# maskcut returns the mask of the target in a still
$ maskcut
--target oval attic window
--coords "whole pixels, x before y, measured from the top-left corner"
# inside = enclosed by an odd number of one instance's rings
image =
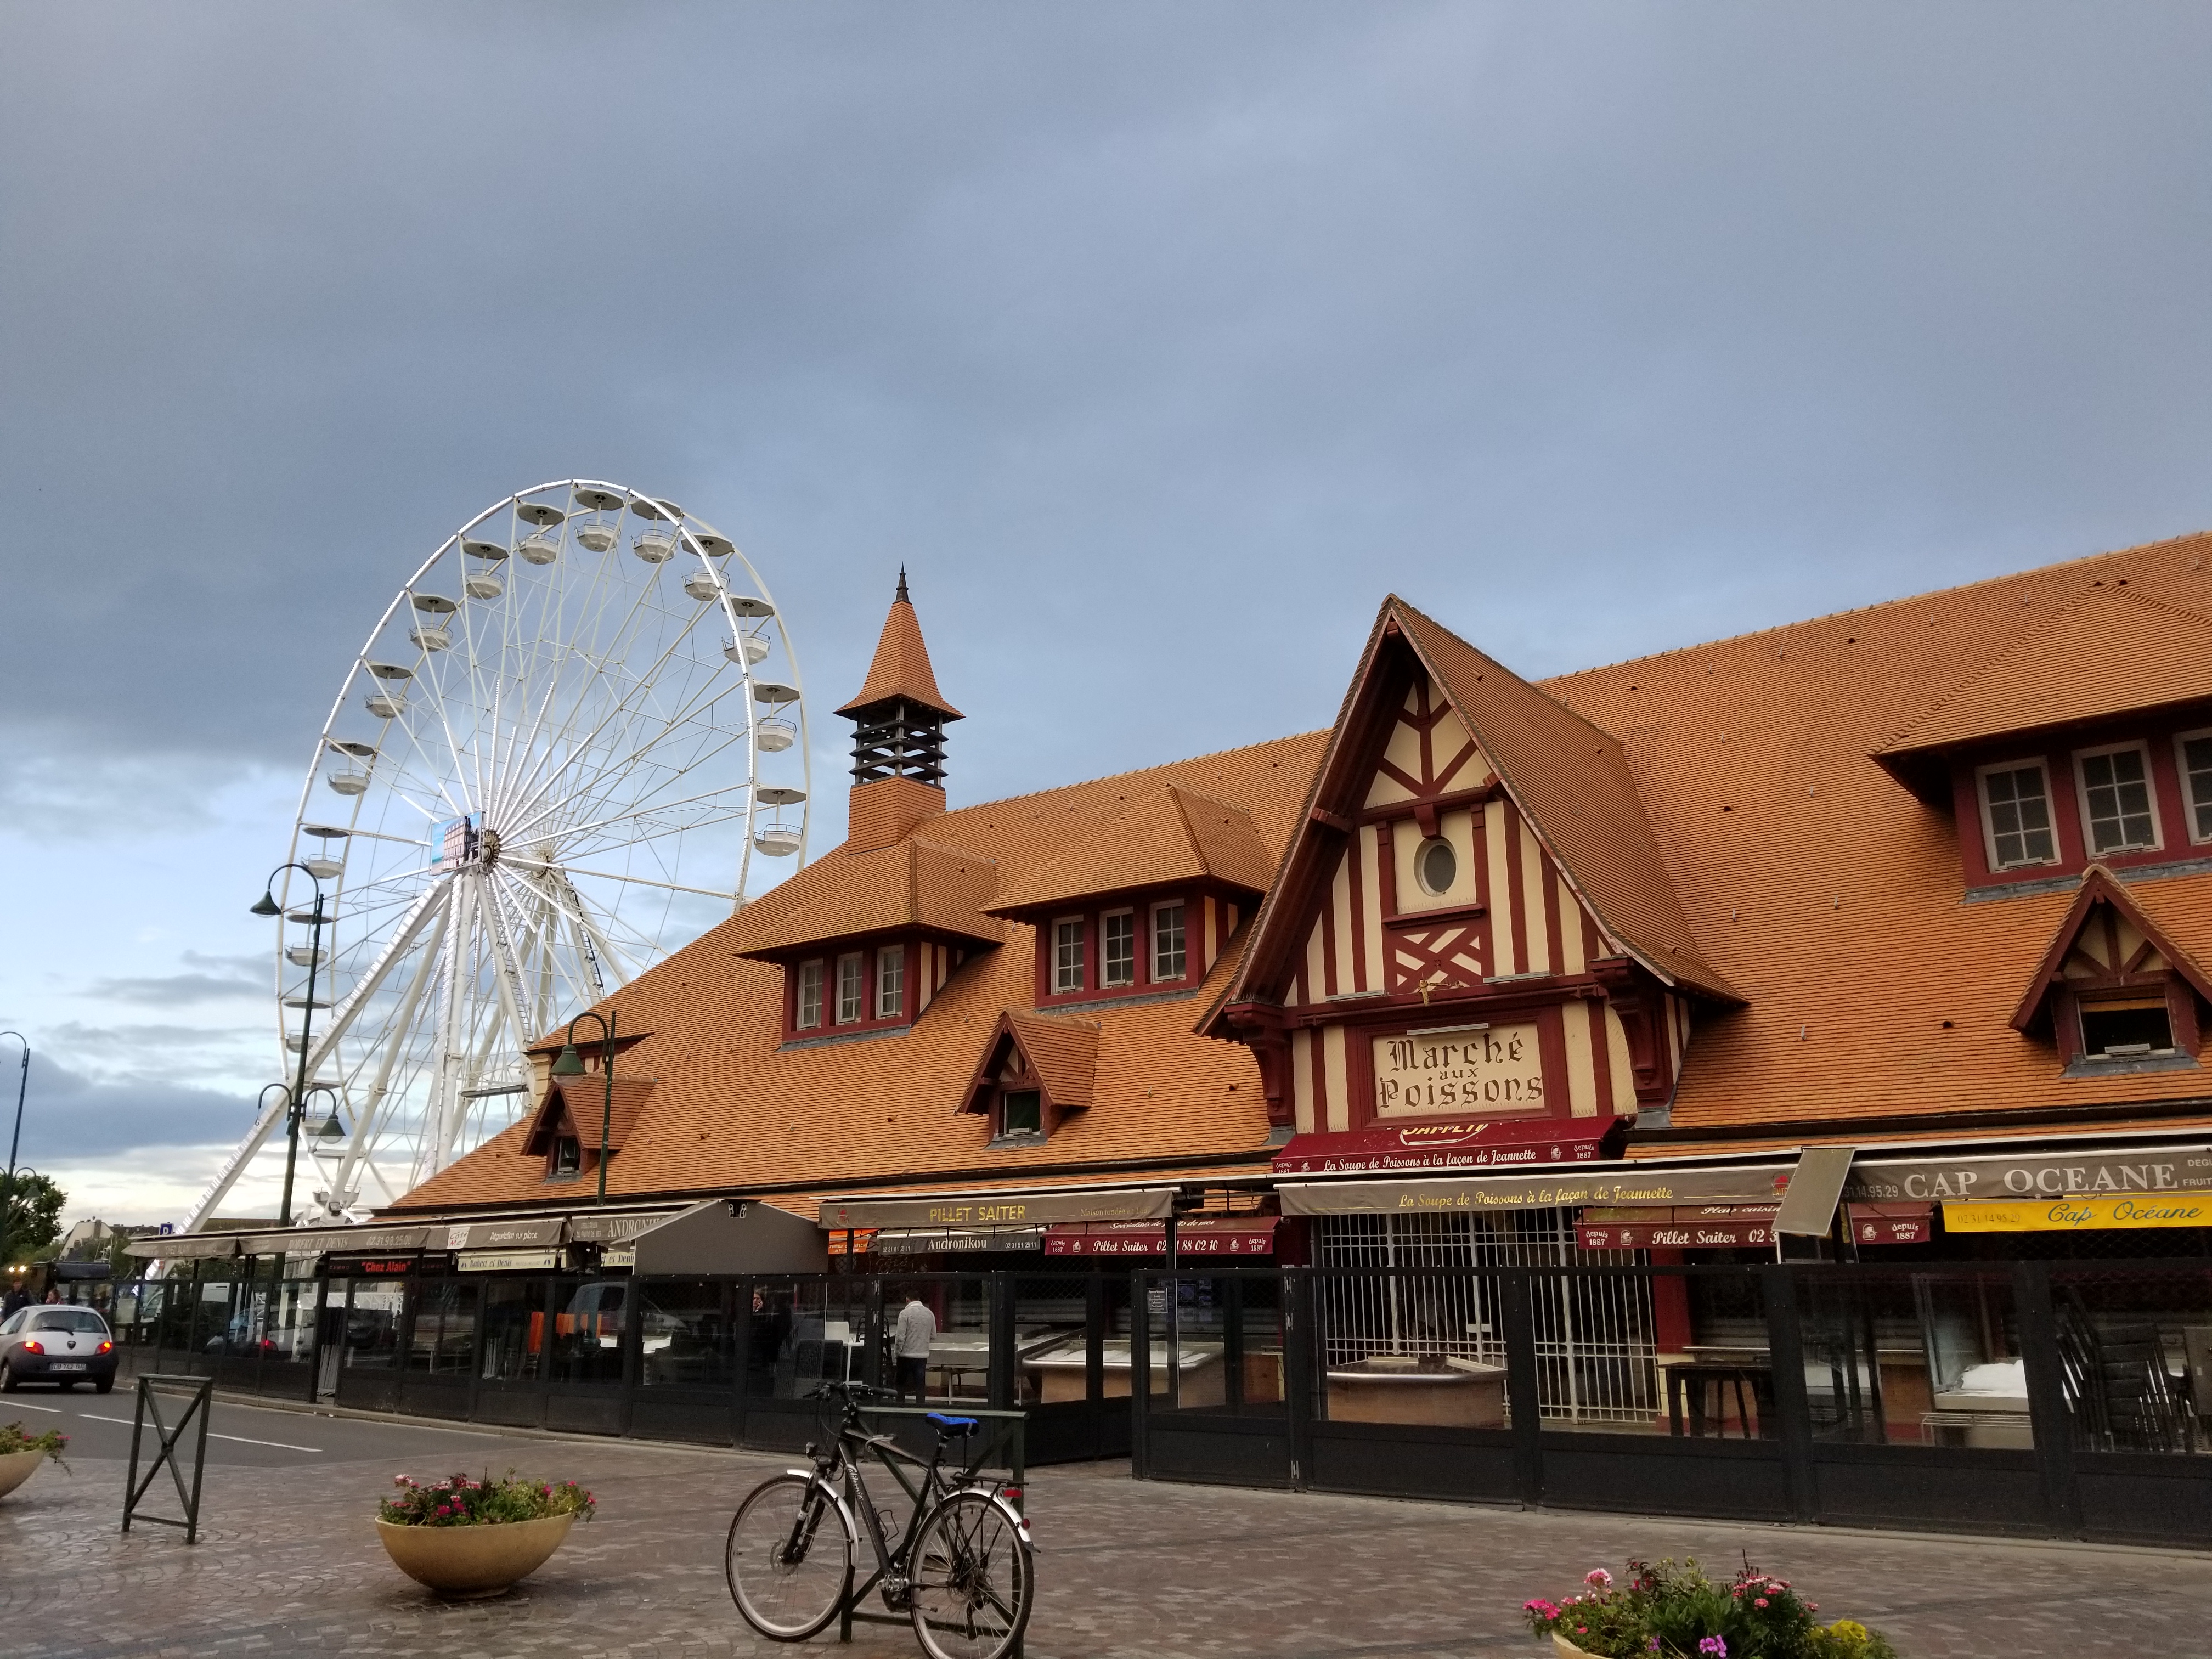
[[[1456,876],[1456,857],[1451,844],[1439,836],[1425,841],[1416,854],[1415,872],[1420,884],[1426,892],[1433,896],[1443,896],[1450,890]]]

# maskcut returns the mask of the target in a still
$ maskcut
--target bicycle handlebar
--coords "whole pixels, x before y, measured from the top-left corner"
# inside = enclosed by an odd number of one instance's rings
[[[849,1407],[867,1400],[896,1400],[900,1397],[896,1390],[884,1389],[856,1381],[831,1379],[823,1382],[810,1396],[819,1400],[842,1396]]]

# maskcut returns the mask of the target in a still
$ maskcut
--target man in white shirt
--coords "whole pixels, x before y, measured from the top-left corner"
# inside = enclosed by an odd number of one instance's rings
[[[895,1322],[891,1345],[896,1364],[896,1389],[902,1401],[911,1393],[916,1403],[926,1403],[927,1368],[937,1328],[935,1316],[911,1287],[904,1292],[904,1303]]]

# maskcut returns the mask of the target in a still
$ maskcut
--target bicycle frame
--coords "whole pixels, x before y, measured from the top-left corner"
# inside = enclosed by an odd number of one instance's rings
[[[948,1440],[941,1432],[931,1456],[926,1460],[903,1449],[884,1435],[867,1432],[858,1403],[849,1399],[828,1452],[816,1455],[812,1469],[789,1471],[809,1478],[819,1487],[826,1503],[837,1504],[848,1522],[865,1521],[853,1530],[866,1537],[876,1559],[873,1571],[856,1584],[849,1573],[839,1610],[841,1639],[848,1640],[853,1621],[904,1624],[910,1589],[906,1571],[920,1529],[939,1503],[957,1491],[982,1491],[1027,1539],[1028,1522],[1006,1494],[1006,1480],[975,1478],[972,1468],[963,1471],[957,1482],[946,1480],[943,1467]],[[860,1466],[871,1456],[892,1477],[912,1506],[896,1546],[890,1541]],[[880,1584],[889,1614],[860,1611],[860,1603]],[[812,1519],[802,1519],[799,1525],[809,1530],[818,1523],[819,1510],[811,1510]],[[794,1530],[793,1547],[812,1541]]]

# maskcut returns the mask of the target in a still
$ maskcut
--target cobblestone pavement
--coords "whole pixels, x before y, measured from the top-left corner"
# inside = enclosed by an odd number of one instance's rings
[[[1040,1546],[1040,1595],[1028,1650],[1036,1659],[1133,1659],[1544,1655],[1517,1622],[1525,1596],[1567,1591],[1589,1566],[1674,1553],[1732,1567],[1739,1553],[1805,1587],[1826,1609],[1887,1628],[1906,1656],[2191,1655],[2212,1652],[2212,1561],[2185,1554],[1543,1513],[1133,1482],[1114,1465],[1036,1471],[1030,1498]],[[392,1455],[279,1468],[225,1465],[209,1468],[200,1544],[157,1527],[118,1534],[124,1467],[111,1457],[73,1456],[74,1478],[49,1467],[0,1505],[0,1644],[13,1659],[255,1654],[607,1656],[791,1653],[751,1637],[737,1619],[720,1578],[720,1538],[738,1496],[788,1458],[629,1443],[519,1436],[456,1443],[453,1459],[590,1484],[602,1510],[536,1577],[499,1601],[449,1605],[433,1601],[387,1564],[367,1517],[395,1472],[435,1477],[442,1467],[394,1427]],[[905,1628],[861,1626],[852,1659],[919,1652]]]

